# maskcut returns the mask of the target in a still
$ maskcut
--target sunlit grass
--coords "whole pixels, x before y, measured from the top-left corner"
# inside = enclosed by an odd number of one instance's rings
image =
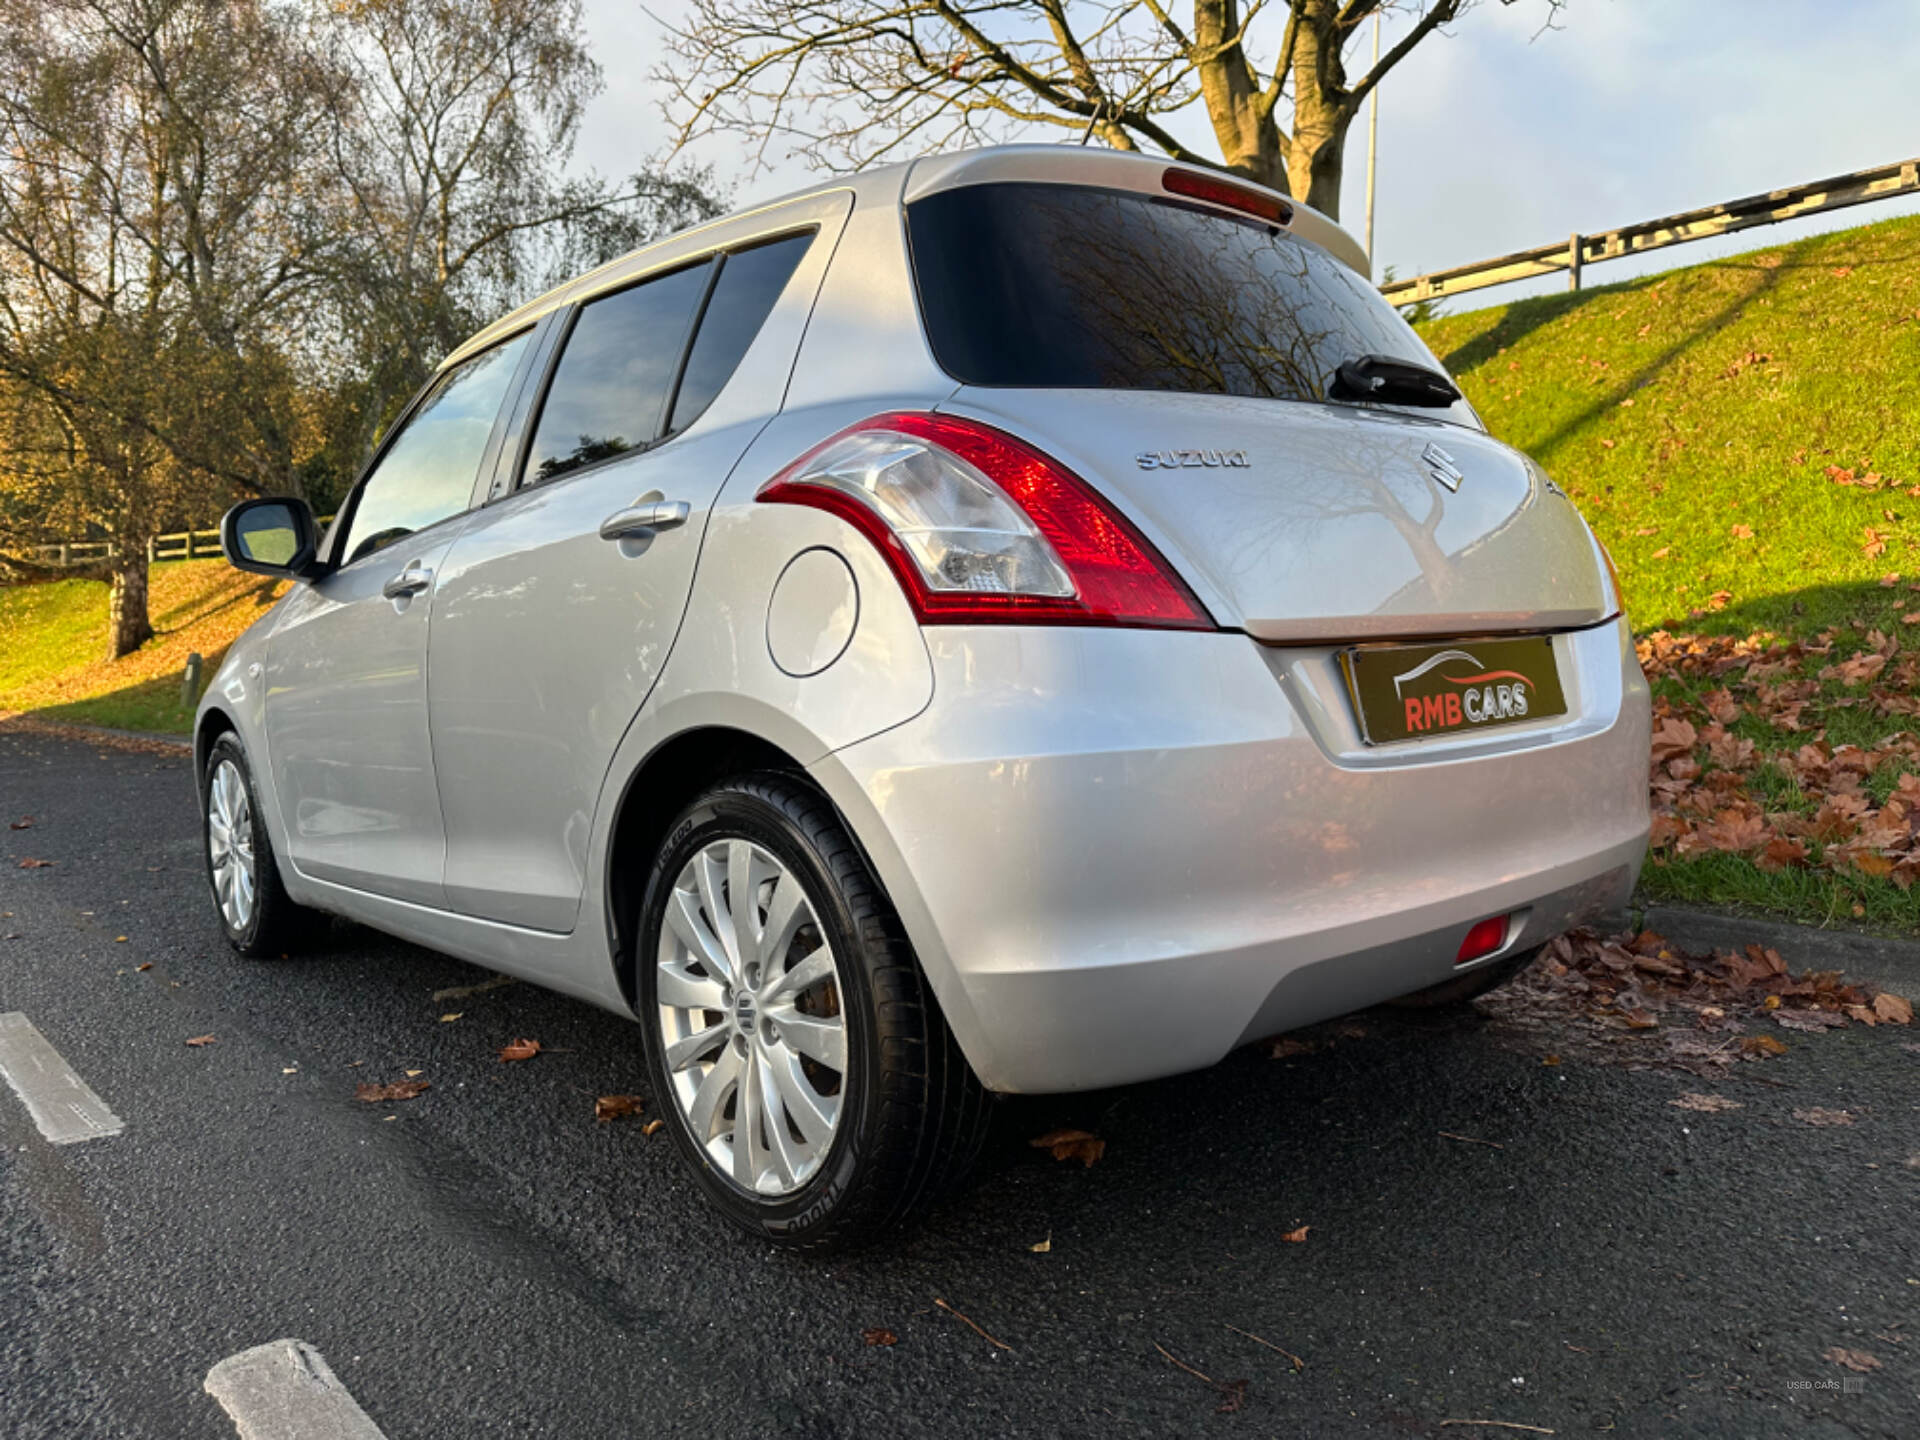
[[[62,721],[166,733],[185,733],[191,728],[192,706],[181,703],[181,676],[190,651],[204,656],[203,684],[232,640],[263,613],[271,584],[213,560],[159,563],[151,571],[150,609],[157,636],[139,651],[118,661],[106,660],[108,587],[102,582],[75,580],[0,588],[0,712],[30,712]]]

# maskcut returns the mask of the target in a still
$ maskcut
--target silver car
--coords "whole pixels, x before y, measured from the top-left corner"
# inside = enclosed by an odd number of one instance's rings
[[[197,715],[196,742],[210,879],[222,926],[241,954],[277,957],[328,911],[638,1018],[651,1095],[703,1190],[730,1220],[785,1246],[822,1250],[877,1234],[965,1169],[993,1094],[1105,1087],[1209,1066],[1248,1041],[1396,997],[1459,1001],[1507,977],[1552,937],[1627,898],[1646,847],[1649,702],[1608,560],[1574,506],[1530,460],[1493,440],[1427,349],[1367,282],[1367,257],[1335,224],[1287,199],[1193,167],[1072,147],[1009,147],[936,157],[833,182],[651,245],[519,309],[458,348],[401,416],[324,535],[298,500],[247,501],[222,526],[233,564],[299,582],[227,655]]]

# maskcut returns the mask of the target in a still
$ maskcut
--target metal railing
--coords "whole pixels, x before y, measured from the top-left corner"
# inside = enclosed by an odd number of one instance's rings
[[[1920,160],[1911,159],[1651,220],[1600,234],[1573,233],[1570,239],[1381,285],[1381,294],[1395,306],[1442,298],[1561,271],[1569,273],[1569,289],[1579,289],[1584,266],[1873,201],[1920,192]]]

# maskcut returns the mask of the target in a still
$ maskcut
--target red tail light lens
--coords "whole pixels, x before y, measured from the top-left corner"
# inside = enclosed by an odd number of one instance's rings
[[[1163,188],[1170,193],[1237,210],[1276,224],[1287,225],[1292,219],[1292,207],[1275,195],[1218,178],[1188,170],[1169,167],[1163,174]]]
[[[1506,942],[1510,916],[1501,915],[1478,922],[1470,929],[1462,942],[1456,958],[1456,965],[1464,964],[1498,951]]]
[[[762,502],[809,505],[838,515],[864,532],[893,569],[922,623],[1052,623],[1215,629],[1205,610],[1145,537],[1088,485],[1042,452],[993,427],[966,418],[893,412],[851,426],[794,462],[757,492]]]

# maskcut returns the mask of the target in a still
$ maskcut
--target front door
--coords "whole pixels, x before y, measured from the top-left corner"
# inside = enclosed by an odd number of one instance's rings
[[[290,861],[303,875],[435,907],[446,904],[442,878],[445,844],[428,728],[426,658],[434,590],[469,504],[502,407],[531,332],[525,332],[444,372],[421,397],[355,490],[333,550],[339,569],[292,594],[268,644],[265,713],[268,756],[288,833]]]
[[[810,246],[811,231],[698,260],[583,304],[567,335],[514,477],[515,490],[474,515],[446,560],[434,613],[431,672],[432,746],[446,826],[447,903],[460,912],[559,933],[573,927],[584,888],[589,834],[610,759],[658,676],[684,612],[706,516],[722,484],[778,402],[778,389],[749,405],[710,405],[740,365]],[[795,345],[809,295],[802,295],[791,328],[767,326],[769,345]],[[793,287],[818,284],[818,267],[808,266]],[[607,524],[625,511],[631,524]]]

